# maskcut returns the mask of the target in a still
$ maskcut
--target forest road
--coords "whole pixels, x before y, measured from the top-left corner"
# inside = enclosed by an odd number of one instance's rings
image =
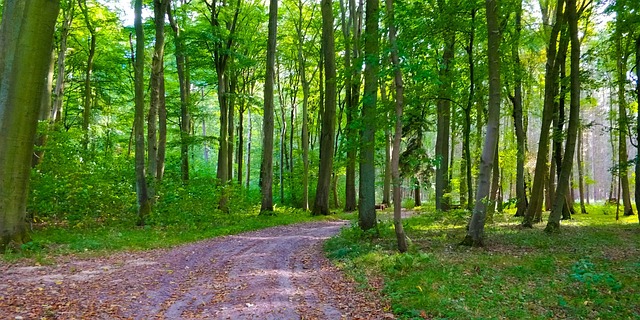
[[[27,266],[0,264],[0,319],[250,319],[384,319],[393,318],[386,305],[379,300],[378,289],[356,289],[357,284],[347,278],[325,258],[321,244],[348,223],[344,221],[306,223],[275,227],[231,236],[215,238],[173,248],[129,253],[120,253],[105,257],[86,259],[66,257],[49,266]]]

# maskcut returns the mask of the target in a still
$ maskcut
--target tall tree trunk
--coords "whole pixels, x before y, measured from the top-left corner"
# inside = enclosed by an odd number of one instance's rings
[[[306,71],[306,60],[304,56],[304,37],[302,25],[305,20],[303,14],[303,9],[304,5],[302,0],[298,0],[298,24],[297,28],[298,42],[298,63],[300,79],[302,84],[303,91],[302,114],[302,126],[301,130],[302,150],[303,165],[302,182],[302,209],[306,211],[309,210],[309,191],[308,187],[309,183],[309,122],[308,105],[310,94],[310,82],[307,78]]]
[[[379,0],[366,0],[364,53],[365,65],[364,78],[365,82],[362,108],[361,113],[362,124],[360,148],[360,163],[359,170],[360,174],[359,185],[359,224],[361,229],[367,230],[375,227],[377,222],[375,208],[375,148],[376,114],[378,83],[379,57],[379,31],[378,27],[379,5]]]
[[[500,58],[499,54],[500,38],[498,5],[496,0],[486,0],[488,39],[489,92],[489,97],[487,127],[484,147],[482,153],[478,177],[478,184],[473,213],[465,239],[462,241],[462,245],[483,246],[484,229],[487,207],[487,197],[489,193],[490,184],[489,182],[496,150],[499,132],[500,104]]]
[[[53,81],[55,66],[55,58],[54,60],[55,52],[52,45],[51,54],[49,61],[49,68],[45,80],[45,84],[43,88],[40,107],[38,116],[38,120],[43,122],[49,120],[52,104],[52,97]],[[37,132],[34,142],[34,152],[33,152],[31,165],[34,167],[43,161],[44,151],[43,148],[47,139],[47,132]]]
[[[634,214],[631,204],[627,161],[628,163],[627,142],[627,132],[629,125],[627,117],[626,84],[626,78],[628,54],[623,51],[623,37],[621,29],[622,19],[616,19],[616,54],[618,97],[618,131],[619,135],[618,144],[618,173],[620,176],[622,201],[624,205],[624,215],[629,216]]]
[[[387,23],[389,31],[389,40],[391,47],[391,59],[394,70],[394,86],[396,91],[395,98],[395,124],[391,165],[393,184],[394,225],[399,252],[407,252],[407,241],[402,222],[401,209],[401,180],[399,170],[399,165],[400,147],[402,136],[402,121],[404,98],[404,87],[396,37],[395,17],[394,13],[393,0],[386,0],[386,7]]]
[[[384,131],[385,151],[384,182],[383,183],[383,196],[382,203],[388,206],[390,205],[391,191],[391,182],[392,178],[391,167],[391,131],[389,125],[389,113],[385,106],[385,119],[384,123],[385,129]],[[387,106],[389,104],[386,93],[386,86],[381,82],[380,87],[381,98],[383,105]]]
[[[635,197],[636,209],[640,208],[640,143],[638,143],[636,154],[635,175]],[[635,54],[636,58],[636,79],[640,79],[640,35],[638,35],[636,39],[636,50]],[[636,82],[636,96],[639,107],[640,105],[640,80]],[[637,121],[636,132],[636,137],[640,137],[640,121]],[[640,108],[638,108],[637,115],[637,119],[640,119]],[[640,223],[640,212],[638,216]]]
[[[220,126],[218,155],[217,164],[217,172],[216,176],[219,183],[224,184],[228,181],[228,149],[229,145],[228,136],[228,119],[229,111],[227,91],[228,91],[228,78],[222,65],[217,64],[216,67],[218,83],[218,87],[217,91],[220,110],[219,122]]]
[[[179,82],[180,98],[180,134],[181,156],[181,177],[183,182],[189,181],[189,151],[191,127],[191,118],[189,109],[190,105],[190,90],[188,62],[184,40],[182,36],[180,28],[170,8],[167,11],[170,24],[174,33],[175,57]]]
[[[522,66],[519,54],[521,30],[522,28],[522,1],[518,1],[516,12],[516,34],[515,39],[512,45],[512,54],[515,64],[515,82],[514,95],[510,97],[513,105],[513,110],[514,126],[516,137],[517,150],[516,177],[516,206],[517,208],[515,216],[520,217],[524,216],[528,205],[525,187],[524,165],[525,163],[525,137],[526,133],[523,128],[522,75]]]
[[[578,173],[580,201],[581,214],[587,214],[585,203],[585,198],[584,175],[584,165],[582,157],[583,157],[583,150],[584,146],[583,137],[583,126],[580,124],[578,138],[577,144],[578,142],[578,148],[576,158],[578,169]]]
[[[571,46],[571,53],[570,57],[571,63],[570,88],[571,96],[569,123],[567,131],[567,139],[562,166],[553,206],[545,231],[548,232],[555,232],[559,227],[559,222],[562,215],[562,211],[566,204],[566,195],[570,186],[570,179],[574,156],[579,124],[580,110],[580,65],[580,43],[578,37],[578,17],[576,5],[576,0],[567,0],[566,8]]]
[[[26,224],[26,207],[29,183],[31,157],[33,150],[33,144],[45,81],[44,81],[50,62],[54,28],[59,8],[59,1],[43,0],[33,0],[13,1],[5,1],[0,28],[0,209],[0,252],[4,252],[7,246],[18,248],[29,239]]]
[[[263,143],[260,176],[260,186],[262,197],[260,212],[267,214],[273,211],[273,193],[272,189],[273,173],[274,113],[274,92],[275,70],[276,40],[277,42],[277,20],[278,0],[270,0],[269,15],[268,44],[267,42],[267,65],[264,95]]]
[[[64,88],[66,73],[65,69],[66,63],[67,42],[74,16],[75,2],[74,0],[67,0],[66,4],[66,8],[63,8],[63,18],[62,27],[60,33],[60,43],[58,52],[57,71],[56,85],[54,91],[54,101],[50,117],[49,117],[53,122],[58,123],[61,119],[62,108],[64,97]]]
[[[251,154],[252,134],[252,130],[253,128],[251,118],[251,110],[252,109],[248,108],[248,127],[247,148],[247,157],[246,164],[247,162],[246,183],[246,187],[248,190],[250,186],[251,170]]]
[[[229,84],[228,113],[228,146],[227,159],[228,177],[228,181],[232,181],[233,179],[234,148],[235,142],[235,107],[237,100],[237,83],[238,81],[236,72],[230,77]]]
[[[167,114],[165,94],[166,88],[165,89],[164,69],[160,79],[160,91],[158,109],[158,141],[157,164],[157,170],[156,177],[157,181],[161,181],[164,177],[165,165],[166,154],[167,132]]]
[[[144,129],[144,51],[144,33],[141,14],[142,10],[142,0],[135,0],[134,4],[135,18],[134,22],[136,38],[136,44],[134,72],[135,80],[135,123],[134,127],[135,141],[135,161],[136,183],[138,210],[138,225],[144,225],[146,217],[151,213],[151,202],[149,197],[145,171],[145,152]]]
[[[475,66],[473,50],[475,39],[475,20],[477,12],[477,8],[473,8],[471,12],[471,27],[468,46],[466,48],[468,57],[469,71],[469,94],[465,111],[465,121],[463,131],[463,162],[465,170],[464,175],[465,175],[466,191],[466,207],[470,212],[473,208],[473,192],[472,169],[473,164],[471,160],[470,143],[471,121],[471,115],[475,97]],[[481,118],[479,114],[477,118]]]
[[[243,85],[241,91],[241,95],[242,97],[239,102],[238,123],[237,136],[238,134],[238,145],[236,158],[237,160],[237,182],[240,187],[243,183],[243,174],[244,140],[244,113],[247,107],[246,101],[245,97],[247,93],[246,91],[247,83],[246,79],[243,79]]]
[[[531,228],[533,223],[534,217],[541,212],[543,201],[543,195],[545,178],[548,173],[547,161],[549,154],[549,131],[553,116],[553,107],[557,83],[557,76],[559,68],[559,63],[557,63],[557,38],[564,21],[563,9],[564,0],[557,0],[555,24],[552,28],[546,53],[545,88],[543,111],[540,136],[537,155],[534,179],[531,194],[531,201],[522,223],[524,227]]]
[[[440,86],[439,87],[439,99],[437,102],[437,127],[436,150],[436,156],[438,160],[438,164],[436,168],[436,210],[448,210],[450,203],[450,196],[447,194],[450,192],[449,179],[449,153],[451,100],[450,100],[452,81],[451,74],[452,66],[455,50],[455,32],[448,29],[444,33],[445,45],[439,75]],[[444,10],[444,4],[439,4],[441,11]]]
[[[154,198],[154,178],[158,180],[158,139],[157,135],[159,112],[162,107],[160,106],[164,97],[161,97],[162,89],[161,87],[164,81],[164,50],[165,40],[164,33],[166,9],[168,4],[168,0],[154,0],[154,16],[155,38],[152,60],[150,83],[150,104],[147,122],[147,139],[148,175],[150,176],[151,188],[149,189],[151,198]],[[165,119],[166,117],[166,109],[165,111]]]
[[[318,174],[318,180],[314,205],[312,211],[312,215],[330,215],[329,200],[330,186],[333,163],[335,128],[336,102],[336,75],[335,48],[333,26],[333,21],[332,0],[321,0],[322,24],[322,48],[324,63],[325,74],[324,81],[325,92],[324,103],[324,109],[321,113],[322,117],[322,124],[320,142],[320,162]]]
[[[497,201],[500,190],[499,185],[500,187],[500,177],[499,154],[499,137],[496,142],[496,147],[493,162],[492,174],[490,191],[489,198],[489,206],[487,210],[488,219],[490,222],[493,221],[493,216],[496,210]]]
[[[83,99],[83,128],[84,136],[83,145],[86,150],[89,142],[89,129],[91,114],[92,99],[91,84],[91,78],[93,69],[96,47],[96,31],[90,20],[86,0],[79,0],[78,2],[84,17],[86,26],[89,32],[90,36],[89,50],[88,53],[87,64],[85,72]]]

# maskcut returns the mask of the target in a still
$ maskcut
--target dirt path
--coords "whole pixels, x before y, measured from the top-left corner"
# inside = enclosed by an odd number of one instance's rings
[[[144,319],[363,319],[381,319],[393,317],[378,300],[377,292],[356,290],[353,282],[345,278],[323,255],[322,242],[337,233],[347,222],[316,222],[277,227],[238,235],[207,240],[170,249],[118,254],[109,257],[84,260],[69,258],[52,266],[37,267],[10,265],[0,265],[0,319],[39,319],[43,317],[53,319],[108,319],[121,318]]]

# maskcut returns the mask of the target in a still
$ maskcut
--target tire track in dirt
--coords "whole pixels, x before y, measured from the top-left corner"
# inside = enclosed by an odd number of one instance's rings
[[[173,248],[130,253],[119,253],[108,257],[89,259],[64,258],[53,266],[39,267],[0,264],[0,318],[15,319],[49,318],[138,319],[373,319],[393,318],[386,305],[380,302],[378,290],[356,290],[356,284],[346,278],[323,256],[322,243],[346,225],[345,221],[308,223],[277,227],[225,237],[211,239]]]

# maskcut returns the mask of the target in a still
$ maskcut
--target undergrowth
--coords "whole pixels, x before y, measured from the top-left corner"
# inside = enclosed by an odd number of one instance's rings
[[[366,287],[371,277],[382,278],[385,284],[384,293],[391,301],[394,313],[401,319],[540,319],[559,318],[582,319],[640,319],[640,257],[639,253],[640,235],[637,216],[623,217],[617,223],[615,219],[615,207],[596,206],[589,208],[590,215],[577,214],[571,221],[563,221],[560,234],[548,235],[543,232],[544,224],[537,225],[534,229],[520,229],[520,219],[512,217],[512,213],[494,216],[494,223],[486,226],[486,248],[474,249],[457,245],[465,235],[466,219],[461,211],[455,211],[445,214],[418,208],[420,215],[404,220],[404,226],[411,243],[409,253],[399,254],[395,249],[395,237],[392,223],[383,221],[380,225],[378,234],[364,233],[355,225],[328,241],[325,248],[329,257]]]

